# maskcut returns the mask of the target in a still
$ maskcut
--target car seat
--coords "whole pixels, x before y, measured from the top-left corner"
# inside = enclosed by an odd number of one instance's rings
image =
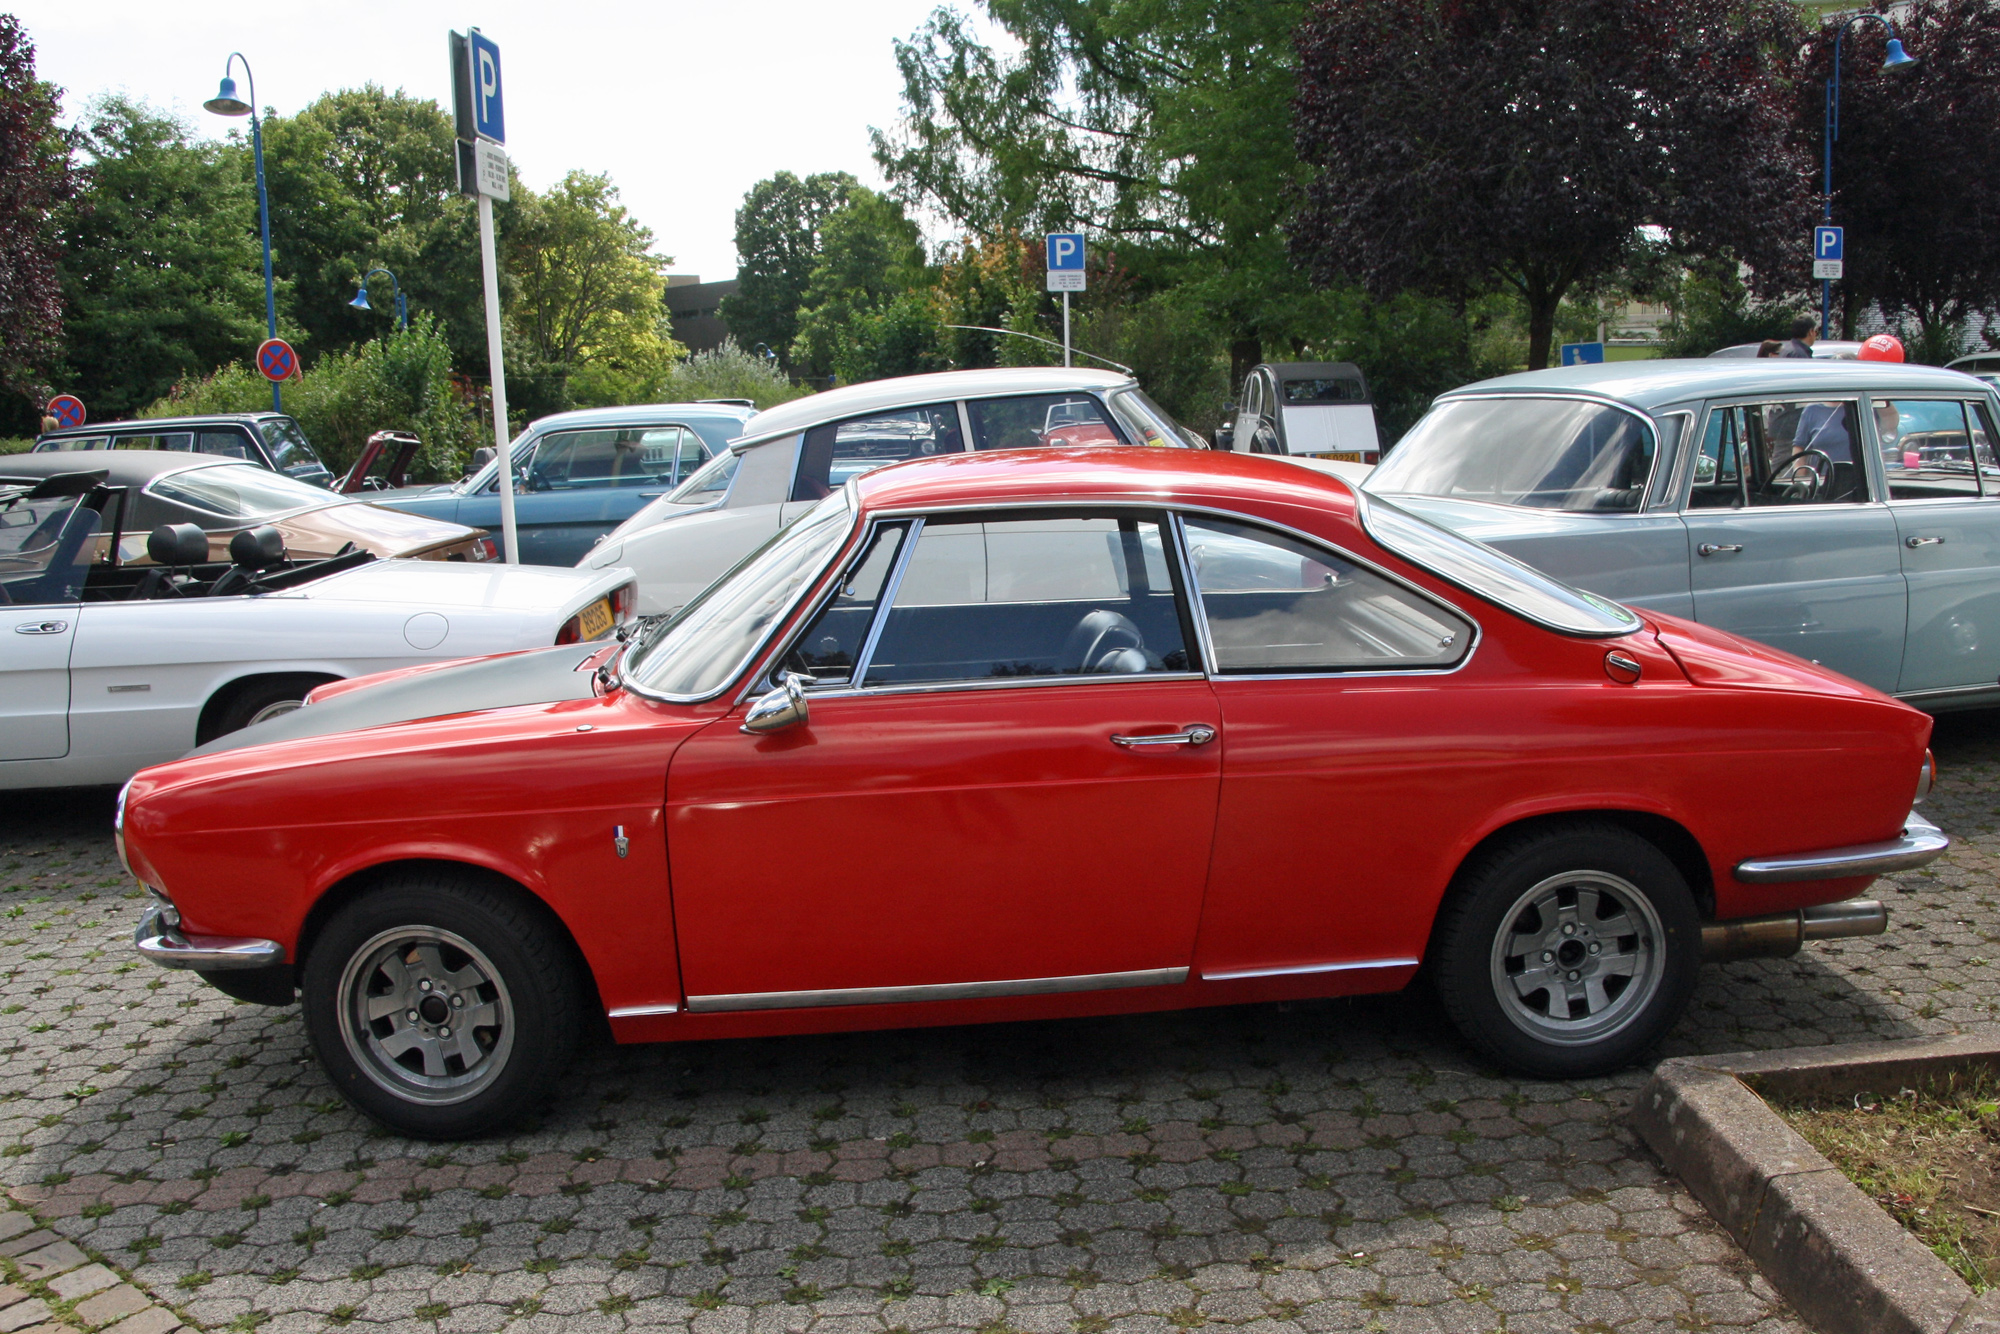
[[[232,566],[207,591],[207,596],[226,596],[241,593],[249,588],[261,572],[283,563],[287,555],[282,535],[275,527],[263,525],[238,532],[232,538],[229,550]]]
[[[145,600],[189,595],[196,580],[187,572],[191,567],[207,562],[209,555],[209,541],[206,532],[196,524],[163,524],[152,530],[147,539],[147,553],[156,566],[147,571],[132,591],[131,600]]]
[[[1085,615],[1068,635],[1060,660],[1063,673],[1104,674],[1129,674],[1146,672],[1150,664],[1139,629],[1128,617],[1101,608]]]

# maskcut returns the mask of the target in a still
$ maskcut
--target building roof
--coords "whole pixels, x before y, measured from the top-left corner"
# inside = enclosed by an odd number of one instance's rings
[[[1024,367],[954,371],[885,379],[837,388],[770,408],[752,418],[734,447],[752,446],[825,423],[875,412],[886,412],[961,399],[1088,390],[1100,392],[1136,383],[1128,374],[1082,368]]]
[[[1884,362],[1793,358],[1701,359],[1632,361],[1563,367],[1513,374],[1466,385],[1441,396],[1439,401],[1463,395],[1508,393],[1535,394],[1579,392],[1617,399],[1648,410],[1690,400],[1751,394],[1836,393],[1873,390],[1942,393],[1987,392],[1988,386],[1971,376],[1935,367]]]

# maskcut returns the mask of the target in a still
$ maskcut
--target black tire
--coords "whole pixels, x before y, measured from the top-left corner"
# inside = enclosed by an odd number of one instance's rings
[[[442,868],[400,873],[336,912],[312,942],[300,975],[307,1036],[336,1087],[358,1109],[392,1130],[418,1138],[461,1140],[534,1115],[571,1061],[585,1018],[582,981],[572,952],[555,924],[524,896]]]
[[[1700,961],[1700,922],[1692,895],[1678,869],[1657,847],[1619,825],[1592,822],[1540,827],[1503,840],[1462,871],[1439,916],[1427,962],[1442,1003],[1465,1039],[1504,1068],[1530,1077],[1564,1079],[1599,1075],[1631,1065],[1661,1040],[1681,1015],[1695,987]]]
[[[336,678],[320,674],[287,674],[256,678],[231,685],[219,693],[204,710],[197,732],[196,744],[200,745],[243,728],[266,717],[278,716],[302,705],[305,697],[313,688]]]

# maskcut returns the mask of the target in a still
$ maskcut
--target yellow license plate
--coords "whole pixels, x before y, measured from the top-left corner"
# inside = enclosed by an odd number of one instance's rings
[[[594,640],[610,632],[615,624],[608,598],[600,598],[583,609],[578,616],[580,636],[586,640]]]

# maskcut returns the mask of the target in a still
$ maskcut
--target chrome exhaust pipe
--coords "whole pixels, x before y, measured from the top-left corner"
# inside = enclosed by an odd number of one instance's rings
[[[1706,962],[1765,957],[1785,958],[1796,954],[1805,940],[1879,935],[1888,929],[1888,911],[1879,900],[1854,899],[1790,912],[1703,924],[1702,933],[1702,958]]]

